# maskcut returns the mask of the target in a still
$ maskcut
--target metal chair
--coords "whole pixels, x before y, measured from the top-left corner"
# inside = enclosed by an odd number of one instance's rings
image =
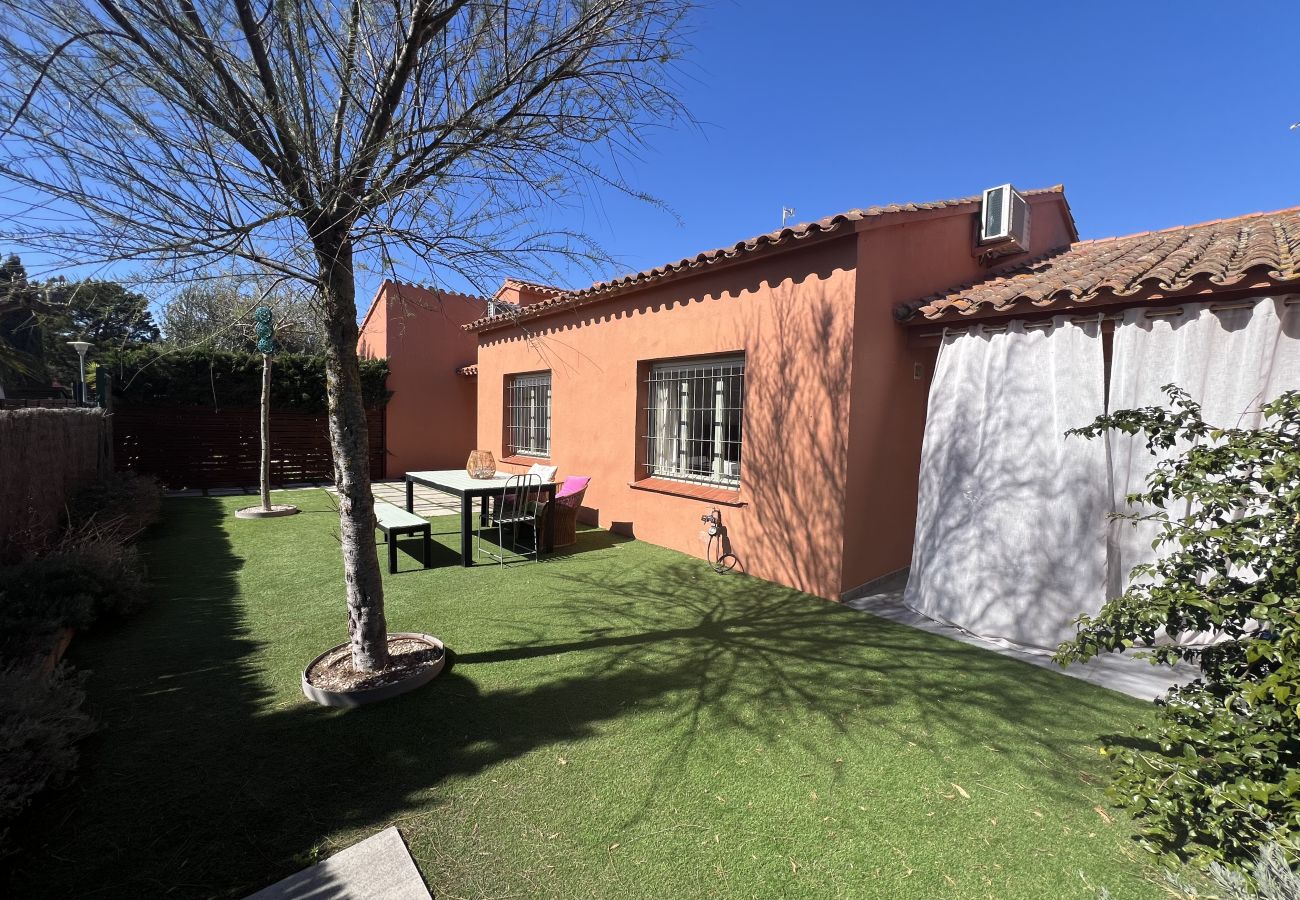
[[[542,479],[536,474],[512,475],[507,481],[490,514],[490,523],[497,526],[499,554],[482,546],[483,527],[476,531],[476,552],[488,555],[503,565],[506,561],[506,544],[504,536],[508,527],[511,533],[510,550],[524,560],[531,554],[535,561],[539,559],[540,531],[538,520],[541,512]],[[533,544],[520,546],[519,531],[521,525],[531,525]]]

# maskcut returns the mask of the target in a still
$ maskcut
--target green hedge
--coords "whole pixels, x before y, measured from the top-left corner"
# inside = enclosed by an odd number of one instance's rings
[[[260,405],[262,364],[261,354],[196,350],[174,351],[148,347],[137,349],[101,352],[95,357],[99,368],[112,374],[116,401],[134,406],[192,406],[243,407]],[[272,384],[272,408],[322,412],[327,409],[324,357],[282,353],[274,357]],[[362,393],[367,408],[383,407],[389,396],[386,386],[389,365],[386,360],[361,360]]]

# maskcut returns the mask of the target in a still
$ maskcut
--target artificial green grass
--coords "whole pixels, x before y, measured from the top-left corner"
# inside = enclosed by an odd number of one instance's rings
[[[1102,736],[1129,732],[1146,705],[1098,688],[745,576],[718,576],[697,559],[597,530],[583,531],[577,548],[539,564],[463,569],[454,564],[457,520],[436,518],[435,571],[401,555],[402,573],[386,577],[389,628],[436,633],[454,651],[453,663],[434,684],[384,704],[345,712],[311,706],[299,692],[300,669],[312,656],[347,637],[336,515],[324,491],[285,496],[305,511],[289,519],[237,520],[230,513],[248,498],[172,500],[145,545],[157,596],[151,606],[126,622],[76,639],[70,659],[91,672],[89,705],[104,727],[85,743],[80,778],[22,822],[25,845],[13,863],[11,896],[242,896],[393,823],[399,827],[435,897],[890,897],[1090,897],[1103,884],[1117,897],[1154,896],[1124,817],[1105,808]]]

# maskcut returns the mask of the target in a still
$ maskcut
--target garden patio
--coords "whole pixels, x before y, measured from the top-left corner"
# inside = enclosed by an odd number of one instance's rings
[[[143,545],[155,586],[153,604],[128,621],[78,637],[69,656],[91,671],[89,708],[104,727],[85,742],[78,781],[31,813],[14,873],[15,896],[243,896],[391,825],[398,826],[435,897],[1091,897],[1102,884],[1118,897],[1162,895],[1147,878],[1127,820],[1105,801],[1101,741],[1132,733],[1150,706],[1091,685],[743,575],[718,576],[701,560],[595,529],[539,564],[464,569],[454,564],[457,519],[433,518],[435,569],[384,574],[389,627],[435,633],[452,649],[451,665],[434,683],[390,702],[349,711],[323,710],[302,698],[300,668],[321,649],[343,639],[346,619],[334,504],[323,489],[280,494],[304,512],[288,520],[235,520],[242,497],[172,499]]]

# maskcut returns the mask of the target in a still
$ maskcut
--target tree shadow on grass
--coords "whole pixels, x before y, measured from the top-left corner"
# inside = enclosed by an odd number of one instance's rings
[[[1114,728],[1117,699],[1111,692],[1042,669],[742,575],[719,576],[701,562],[680,557],[647,578],[645,572],[609,570],[596,577],[581,573],[566,575],[563,607],[577,639],[550,643],[536,626],[516,625],[509,645],[460,657],[461,666],[592,653],[598,661],[588,669],[593,685],[633,672],[635,684],[665,679],[665,688],[687,691],[661,728],[676,735],[673,750],[659,759],[654,793],[646,797],[642,812],[650,810],[656,795],[672,793],[697,743],[706,735],[735,730],[761,742],[778,738],[829,764],[849,746],[872,754],[882,731],[892,733],[898,742],[941,753],[960,745],[987,748],[1017,762],[1037,792],[1062,802],[1076,802],[1092,776],[1069,762],[1084,741],[1101,741],[1100,728]],[[829,730],[841,739],[830,747],[823,737]]]
[[[813,733],[832,732],[871,753],[870,729],[894,729],[918,744],[959,731],[963,740],[1020,750],[1027,766],[1054,772],[1072,741],[1035,728],[1061,712],[1059,677],[742,576],[717,577],[700,562],[672,555],[653,556],[653,567],[606,565],[597,572],[564,565],[532,565],[504,574],[549,599],[539,611],[552,625],[491,624],[513,637],[491,649],[463,653],[435,684],[384,704],[344,712],[324,710],[267,688],[288,668],[276,655],[298,655],[315,637],[265,644],[251,637],[245,593],[263,586],[236,581],[242,564],[226,533],[227,513],[216,500],[191,500],[169,508],[166,538],[150,557],[159,599],[135,619],[75,645],[77,665],[93,670],[90,705],[105,729],[86,743],[80,780],[29,818],[13,874],[14,896],[242,896],[310,864],[322,841],[349,831],[371,832],[417,810],[437,810],[439,785],[550,746],[582,741],[630,712],[652,707],[662,719],[666,750],[644,763],[656,769],[652,789],[625,817],[634,824],[683,779],[698,740],[734,732],[764,741],[790,740],[812,755],[831,753]],[[544,658],[571,661],[522,686],[483,689],[475,668]],[[258,607],[259,617],[282,617],[286,635],[310,624],[310,596],[292,608]],[[1103,693],[1081,687],[1070,694],[1076,713],[1101,716]],[[1078,793],[1067,766],[1045,788]],[[621,540],[584,533],[580,541],[614,551]],[[332,629],[340,612],[332,602],[327,610]],[[317,594],[323,575],[306,573]]]

